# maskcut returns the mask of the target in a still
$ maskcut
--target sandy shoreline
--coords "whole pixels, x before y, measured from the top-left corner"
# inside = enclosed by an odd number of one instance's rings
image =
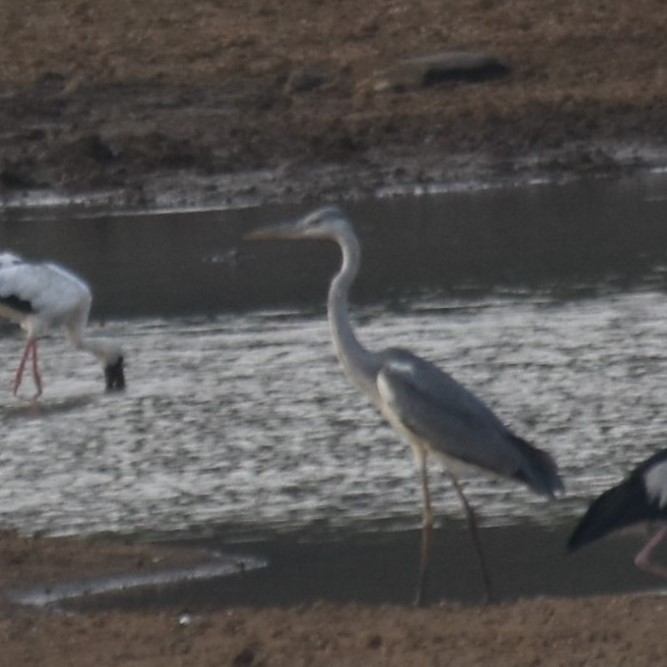
[[[145,667],[169,664],[200,666],[227,664],[232,665],[467,665],[645,665],[662,664],[667,658],[667,645],[661,637],[667,603],[664,597],[647,594],[640,596],[603,596],[576,599],[538,598],[488,606],[465,605],[443,602],[420,610],[407,606],[316,603],[284,609],[214,608],[169,608],[137,610],[132,612],[96,611],[63,615],[54,610],[22,607],[6,602],[1,607],[0,626],[3,648],[0,665],[138,665]],[[79,540],[67,538],[30,539],[6,532],[0,538],[1,575],[4,588],[35,581],[44,582],[122,571],[141,571],[198,561],[203,554],[100,539]]]
[[[241,205],[245,203],[334,201],[428,184],[544,177],[556,180],[584,174],[608,176],[667,164],[667,10],[660,0],[614,3],[463,0],[454,7],[434,0],[321,3],[317,0],[226,2],[200,0],[184,3],[175,0],[51,2],[5,0],[0,10],[0,204],[45,194],[123,206]],[[390,665],[599,666],[667,664],[667,646],[663,634],[666,599],[648,595],[526,600],[484,608],[444,604],[417,611],[409,607],[317,604],[287,609],[207,609],[93,613],[65,615],[4,603],[0,610],[0,666],[177,665]],[[0,535],[0,584],[4,588],[191,561],[200,555],[104,540],[32,539],[7,532]],[[510,66],[509,76],[479,83],[453,81],[417,89],[383,92],[372,82],[399,59],[451,49],[478,49],[495,54]]]
[[[96,611],[63,615],[54,608],[43,609],[21,606],[5,601],[0,608],[1,665],[138,665],[145,667],[172,664],[199,666],[216,665],[454,665],[461,667],[476,665],[630,665],[637,666],[662,664],[667,658],[667,644],[662,636],[667,600],[662,596],[648,594],[581,598],[537,598],[486,606],[442,602],[420,610],[406,606],[316,603],[287,608],[163,608],[120,612]],[[106,539],[25,538],[13,533],[0,534],[0,576],[4,590],[33,582],[47,583],[115,572],[146,571],[201,561],[207,554]]]

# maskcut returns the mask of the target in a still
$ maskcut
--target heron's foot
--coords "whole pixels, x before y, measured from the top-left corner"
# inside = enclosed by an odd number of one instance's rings
[[[424,606],[425,598],[425,593],[429,576],[431,560],[431,556],[433,537],[433,517],[429,505],[428,510],[425,514],[425,520],[422,527],[422,538],[417,588],[413,604],[416,607]]]
[[[423,586],[419,586],[413,601],[413,607],[419,608],[425,606],[424,596],[423,591]]]

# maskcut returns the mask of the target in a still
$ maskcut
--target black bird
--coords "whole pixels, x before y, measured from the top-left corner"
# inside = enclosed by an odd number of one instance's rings
[[[660,451],[638,465],[622,482],[602,493],[590,506],[573,533],[568,543],[568,549],[573,551],[601,538],[613,531],[643,522],[667,522],[667,448]],[[650,573],[667,578],[667,567],[651,562],[651,554],[667,534],[667,523],[656,531],[635,557],[635,565]]]

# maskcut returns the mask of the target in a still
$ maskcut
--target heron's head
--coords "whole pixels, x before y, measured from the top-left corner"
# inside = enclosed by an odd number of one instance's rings
[[[340,209],[333,207],[325,207],[313,211],[294,221],[261,228],[248,234],[245,238],[252,240],[281,239],[335,239],[353,232],[350,223]]]
[[[121,353],[117,357],[110,361],[107,361],[104,366],[104,372],[107,391],[121,391],[125,389],[124,364],[124,359]]]

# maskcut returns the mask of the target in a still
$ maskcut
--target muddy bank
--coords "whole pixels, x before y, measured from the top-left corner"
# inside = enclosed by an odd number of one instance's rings
[[[281,609],[220,608],[207,605],[195,608],[168,608],[127,611],[93,611],[63,615],[53,608],[37,608],[4,602],[0,609],[0,633],[3,648],[0,664],[16,666],[39,665],[108,665],[129,664],[145,667],[176,663],[196,667],[226,665],[455,665],[459,667],[486,665],[526,666],[617,665],[631,664],[635,667],[663,664],[667,657],[667,646],[662,637],[666,604],[664,596],[610,596],[574,599],[540,598],[489,606],[436,603],[422,610],[407,606],[316,603]],[[0,573],[3,589],[32,582],[51,582],[95,576],[106,573],[159,571],[172,565],[197,563],[202,553],[101,539],[35,539],[22,537],[10,532],[0,535]]]
[[[567,667],[574,665],[603,666],[628,665],[639,667],[663,664],[667,656],[663,635],[665,600],[658,598],[627,599],[599,598],[581,601],[563,600],[531,600],[508,606],[485,608],[462,608],[450,605],[423,610],[388,607],[377,608],[323,605],[299,609],[254,611],[239,609],[189,614],[179,610],[157,614],[94,614],[86,616],[25,616],[0,621],[0,635],[3,641],[2,665],[137,665],[149,667],[173,664],[196,667],[227,665],[321,666],[384,665],[453,665],[461,667],[484,665]]]
[[[558,2],[465,0],[454,7],[429,0],[406,4],[391,0],[368,3],[293,0],[287,5],[270,0],[231,3],[197,0],[189,3],[121,0],[112,8],[94,0],[72,3],[7,0],[0,10],[0,192],[6,197],[45,189],[67,195],[104,191],[116,193],[118,201],[152,204],[165,191],[178,199],[202,197],[211,202],[330,199],[374,192],[383,186],[531,173],[605,173],[665,161],[667,104],[667,12],[659,0],[640,0],[638,4],[593,6],[581,0]],[[493,55],[508,69],[502,75],[485,80],[425,80],[424,85],[386,86],[386,75],[401,59],[452,50],[479,51]]]

